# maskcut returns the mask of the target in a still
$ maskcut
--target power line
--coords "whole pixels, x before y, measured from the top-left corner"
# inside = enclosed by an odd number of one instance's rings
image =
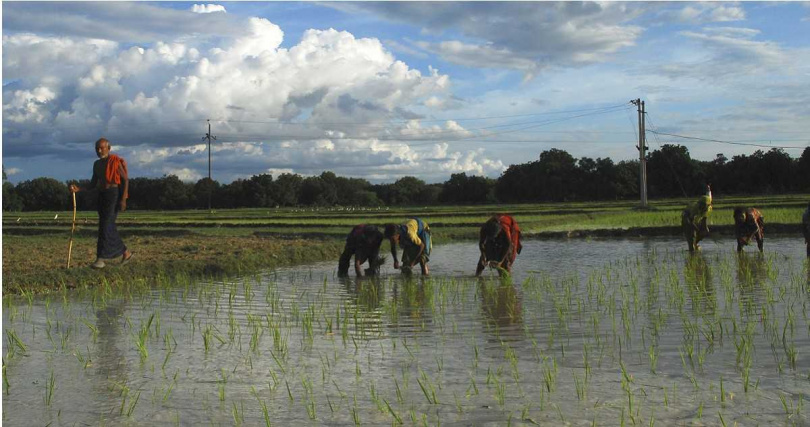
[[[248,138],[308,140],[319,140],[323,139],[334,140],[344,140],[375,139],[379,141],[408,142],[417,142],[410,145],[421,145],[418,143],[449,142],[465,141],[480,138],[490,138],[494,136],[530,130],[539,127],[562,122],[582,117],[610,113],[628,108],[626,105],[618,106],[568,117],[538,121],[525,122],[505,125],[500,125],[469,129],[450,130],[430,131],[411,136],[407,135],[344,135],[340,136],[330,135],[313,135],[277,134],[273,135],[263,134],[221,134],[221,136],[229,139]],[[521,128],[472,135],[467,135],[475,131],[488,130],[509,126],[525,126]],[[444,139],[443,135],[456,135],[463,134],[452,139]]]
[[[423,122],[469,121],[476,120],[487,120],[509,118],[529,117],[547,115],[577,113],[581,112],[601,110],[622,107],[626,104],[619,104],[610,106],[584,109],[555,111],[539,113],[473,117],[451,118],[445,118],[427,119],[423,118],[415,119],[408,119],[390,120],[391,123],[407,123],[412,121]],[[289,122],[271,121],[249,120],[215,119],[216,122],[237,123],[270,124],[297,125],[305,126],[344,125],[354,125],[376,127],[382,127],[386,124],[374,125],[362,122],[315,122],[311,123],[299,122]]]
[[[252,124],[274,124],[286,126],[308,126],[312,127],[325,126],[347,126],[386,127],[392,124],[403,124],[415,121],[424,123],[454,121],[494,120],[498,119],[543,116],[605,110],[624,106],[624,103],[610,106],[545,112],[540,113],[505,115],[471,117],[449,118],[425,119],[426,118],[390,120],[386,123],[375,124],[367,122],[291,122],[259,120],[211,119],[192,119],[157,121],[149,121],[149,125],[153,126],[167,124],[194,122],[243,123]],[[47,133],[64,129],[86,128],[86,125],[67,125],[39,124],[40,128],[46,127],[50,130],[33,130],[29,133]],[[143,127],[145,123],[120,123],[112,126],[108,125],[104,127],[104,131],[122,128]],[[500,126],[511,126],[508,124]]]
[[[750,143],[720,140],[714,139],[695,137],[676,134],[666,133],[652,130],[648,130],[651,132],[658,135],[662,135],[675,137],[685,139],[702,141],[734,145],[749,146],[768,148],[793,149],[802,149],[807,148],[810,144],[803,146],[781,146]]]
[[[668,156],[662,156],[665,161],[670,169],[671,172],[683,193],[684,197],[688,197],[687,193],[679,177],[679,176],[671,162],[669,161]],[[660,151],[663,148],[657,134],[653,129],[651,131]],[[650,115],[648,113],[648,119],[649,117],[650,124],[653,128],[658,127],[654,125],[654,124]]]

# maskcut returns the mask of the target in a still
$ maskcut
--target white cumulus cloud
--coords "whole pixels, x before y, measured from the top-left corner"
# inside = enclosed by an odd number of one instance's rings
[[[207,174],[207,145],[201,141],[210,118],[216,140],[212,145],[214,178],[224,181],[272,170],[316,174],[326,169],[349,176],[385,176],[394,179],[406,175],[424,175],[440,181],[448,171],[498,173],[499,164],[486,160],[481,153],[454,152],[438,158],[430,153],[432,144],[470,136],[470,132],[452,120],[429,126],[406,120],[421,116],[411,111],[440,110],[459,103],[450,93],[450,78],[431,67],[424,73],[399,60],[377,38],[359,38],[346,31],[313,28],[304,32],[299,42],[287,48],[281,47],[285,34],[279,26],[263,18],[249,18],[239,34],[224,38],[213,46],[186,37],[140,45],[71,36],[47,36],[29,33],[4,36],[4,74],[18,77],[3,90],[4,155],[10,158],[30,158],[49,152],[79,159],[70,147],[85,147],[101,135],[111,139],[114,149],[127,157],[135,174],[158,176],[169,173],[191,180]]]
[[[192,12],[202,14],[220,12],[226,12],[225,7],[221,5],[211,4],[194,4],[191,9]]]

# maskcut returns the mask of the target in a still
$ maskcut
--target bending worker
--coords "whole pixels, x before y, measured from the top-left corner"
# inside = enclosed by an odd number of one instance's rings
[[[344,249],[339,261],[338,272],[338,277],[343,277],[348,276],[349,264],[353,255],[354,257],[354,268],[357,276],[362,277],[361,265],[368,260],[369,268],[365,270],[367,275],[377,275],[379,272],[379,268],[382,263],[379,254],[381,244],[384,238],[383,234],[376,226],[361,224],[354,227],[348,235]]]
[[[401,267],[404,272],[409,272],[417,262],[419,263],[423,275],[429,275],[428,262],[432,247],[430,229],[427,223],[418,218],[413,218],[400,225],[392,225],[386,226],[385,233],[385,237],[391,241],[392,255],[394,259],[394,268],[399,270],[400,264],[397,259],[396,244],[398,242],[402,249],[402,263]]]
[[[686,209],[682,211],[682,227],[684,235],[687,241],[689,251],[693,252],[696,250],[700,250],[699,243],[702,239],[708,236],[709,230],[707,223],[707,218],[712,209],[712,195],[710,185],[706,185],[706,194],[700,197],[697,202],[688,205]]]
[[[733,214],[735,226],[735,234],[737,241],[737,251],[742,253],[744,245],[747,246],[752,237],[756,239],[757,245],[760,252],[763,252],[764,238],[764,218],[758,210],[754,208],[748,208],[736,207]]]
[[[127,249],[119,235],[116,226],[117,212],[126,210],[126,201],[128,197],[128,173],[125,160],[119,156],[110,153],[111,146],[108,140],[101,137],[95,144],[95,150],[99,160],[94,161],[92,179],[88,188],[82,189],[74,184],[69,185],[69,190],[74,193],[85,190],[98,190],[98,228],[97,257],[91,267],[98,269],[105,268],[105,261],[121,257],[121,265],[129,262],[133,254]]]
[[[492,217],[481,227],[479,237],[479,247],[481,255],[476,270],[476,276],[480,276],[487,265],[498,268],[502,275],[504,271],[511,274],[511,268],[517,256],[522,250],[522,246],[520,242],[520,230],[518,224],[510,215],[501,214],[497,214]]]

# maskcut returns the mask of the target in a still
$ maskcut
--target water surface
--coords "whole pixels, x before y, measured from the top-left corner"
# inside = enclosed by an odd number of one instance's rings
[[[810,332],[807,294],[810,284],[802,239],[770,238],[763,256],[750,249],[739,257],[730,239],[704,242],[702,254],[689,256],[680,239],[526,241],[509,280],[501,280],[490,270],[481,281],[472,276],[478,256],[476,243],[437,245],[431,257],[431,277],[404,277],[387,263],[379,279],[336,278],[337,261],[275,271],[219,282],[198,282],[176,279],[128,292],[107,288],[30,298],[6,298],[3,314],[4,342],[3,422],[9,425],[140,424],[264,424],[266,419],[276,425],[327,424],[448,424],[452,425],[559,424],[587,425],[676,424],[807,424],[804,402],[810,390]]]

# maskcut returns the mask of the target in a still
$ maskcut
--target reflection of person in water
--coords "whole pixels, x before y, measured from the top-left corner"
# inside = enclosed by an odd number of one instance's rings
[[[764,256],[760,253],[752,256],[743,252],[738,254],[737,259],[737,283],[740,290],[741,299],[745,301],[752,301],[756,299],[755,290],[761,289],[758,285],[767,279],[769,272],[769,267]]]
[[[384,298],[384,288],[377,277],[365,277],[359,276],[354,280],[344,276],[340,279],[346,290],[347,294],[351,297],[350,301],[363,310],[369,312],[373,312],[379,308],[381,302]]]
[[[93,388],[101,397],[101,401],[109,400],[112,393],[117,399],[121,390],[111,390],[110,383],[125,384],[128,380],[126,358],[119,349],[118,345],[121,338],[121,327],[120,322],[123,316],[125,302],[115,301],[96,311],[96,327],[98,331],[97,342],[97,350],[94,356],[92,365],[98,373],[98,382],[93,384]]]
[[[694,308],[698,310],[707,310],[706,314],[713,314],[716,303],[714,288],[712,281],[711,269],[705,258],[700,252],[693,256],[687,257],[684,270],[684,278],[689,288],[690,295],[692,299]]]
[[[491,281],[482,279],[479,283],[479,293],[481,296],[481,304],[483,313],[498,327],[504,327],[522,324],[522,304],[515,287],[509,280]]]
[[[423,275],[417,279],[410,276],[403,280],[393,280],[392,301],[391,307],[395,310],[391,310],[391,327],[396,328],[404,326],[417,324],[424,331],[428,332],[432,329],[433,295],[431,286],[426,284],[426,279]]]

